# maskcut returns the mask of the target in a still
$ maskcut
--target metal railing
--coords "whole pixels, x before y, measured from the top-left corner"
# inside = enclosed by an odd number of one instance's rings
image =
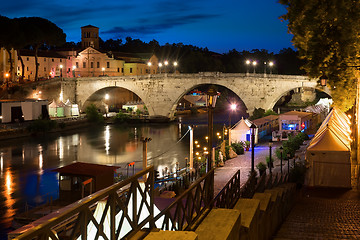
[[[224,187],[217,195],[214,199],[214,203],[215,207],[220,208],[229,208],[229,209],[233,208],[240,197],[241,195],[240,188],[241,190],[240,181],[240,170],[238,170],[228,182]]]
[[[70,239],[87,239],[88,233],[88,224],[92,223],[96,229],[96,234],[95,239],[101,236],[105,239],[120,239],[120,231],[125,221],[129,225],[131,230],[126,233],[123,237],[130,238],[147,224],[149,224],[151,228],[155,227],[154,222],[154,199],[153,188],[154,184],[153,167],[149,167],[130,178],[99,191],[72,204],[62,209],[54,216],[47,221],[27,231],[23,234],[15,238],[20,240],[29,239],[50,239],[55,240],[62,239],[59,232],[56,232],[56,227],[71,218],[73,218],[73,226],[67,233]],[[97,220],[94,216],[94,212],[91,207],[99,201],[105,201],[105,206],[101,214],[101,218]],[[149,212],[147,217],[139,221],[139,214],[143,211]],[[140,185],[141,180],[147,173],[148,176],[143,188]],[[104,227],[105,219],[109,219],[109,227]],[[131,204],[132,208],[128,208]]]
[[[189,231],[194,229],[196,224],[201,217],[206,216],[205,212],[212,210],[212,203],[214,191],[214,168],[207,173],[207,174],[200,178],[178,197],[177,197],[175,201],[162,211],[155,217],[154,221],[157,227],[163,230],[171,230],[180,231],[185,230]],[[160,219],[161,223],[157,224]]]

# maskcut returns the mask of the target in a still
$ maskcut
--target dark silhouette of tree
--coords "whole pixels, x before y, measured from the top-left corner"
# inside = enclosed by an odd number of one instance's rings
[[[360,66],[360,60],[360,1],[348,0],[339,1],[335,0],[329,0],[325,1],[315,0],[304,1],[298,0],[280,0],[279,2],[287,7],[287,14],[281,17],[288,22],[288,29],[294,36],[292,41],[299,52],[300,57],[306,60],[304,68],[310,77],[315,78],[325,75],[328,77],[328,82],[331,87],[331,92],[334,103],[341,109],[345,111],[352,107],[355,99],[356,89],[356,81],[359,77],[358,70],[351,66]]]

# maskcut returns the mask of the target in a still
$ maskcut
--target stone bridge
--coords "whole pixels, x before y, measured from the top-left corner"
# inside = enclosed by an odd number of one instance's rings
[[[61,80],[57,80],[63,92],[63,99],[78,103],[81,110],[84,106],[84,103],[94,94],[98,91],[108,88],[120,87],[131,91],[141,98],[147,107],[150,116],[160,116],[173,118],[175,110],[180,99],[191,90],[200,86],[208,84],[220,85],[229,89],[239,96],[246,106],[250,115],[255,108],[272,109],[277,101],[288,92],[294,89],[305,87],[318,89],[329,93],[328,89],[324,89],[318,84],[316,79],[310,79],[304,76],[266,74],[223,73],[215,72],[205,72],[196,74],[164,74],[133,76],[104,77],[82,78],[64,78]],[[60,89],[58,88],[58,94],[60,94]]]

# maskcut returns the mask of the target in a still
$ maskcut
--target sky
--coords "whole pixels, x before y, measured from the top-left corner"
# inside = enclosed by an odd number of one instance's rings
[[[53,22],[66,33],[68,42],[72,41],[77,42],[81,41],[80,27],[91,24],[99,28],[100,36],[103,40],[120,38],[124,40],[127,36],[147,42],[155,39],[162,45],[166,43],[179,43],[188,44],[200,47],[206,47],[213,52],[225,53],[233,49],[240,50],[265,49],[275,53],[284,48],[292,47],[291,35],[287,33],[286,22],[282,22],[279,17],[286,13],[286,9],[275,0],[186,0],[182,1],[176,0],[105,0],[101,1],[97,0],[15,0],[1,2],[0,14],[10,18],[35,16],[45,18]]]

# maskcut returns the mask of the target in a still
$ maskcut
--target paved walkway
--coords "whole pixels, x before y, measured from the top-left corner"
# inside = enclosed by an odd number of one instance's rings
[[[324,239],[328,240],[343,239],[360,239],[360,192],[352,190],[330,189],[314,189],[304,188],[297,198],[297,202],[284,223],[282,225],[274,238],[275,239]]]
[[[236,171],[240,169],[241,184],[243,184],[247,181],[251,168],[251,150],[249,151],[245,151],[245,155],[239,155],[235,158],[225,161],[225,167],[220,167],[215,169],[214,184],[214,195],[216,196],[236,172]],[[256,165],[260,162],[266,163],[266,157],[269,156],[269,147],[267,142],[262,144],[258,144],[255,148],[254,157],[255,169],[257,172]],[[272,148],[272,155],[275,160],[273,172],[280,172],[280,160],[278,160],[275,154],[276,149],[281,146],[281,142],[274,142]],[[287,166],[283,166],[283,171],[287,170]],[[283,164],[285,164],[285,160]]]

